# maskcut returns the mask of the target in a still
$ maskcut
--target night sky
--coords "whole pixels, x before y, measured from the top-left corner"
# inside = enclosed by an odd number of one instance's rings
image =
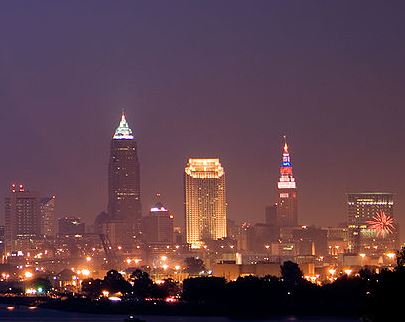
[[[43,1],[0,1],[0,196],[4,196],[11,182],[23,182],[30,189],[57,196],[57,216],[76,215],[90,223],[107,205],[107,171],[110,141],[124,107],[138,143],[141,166],[142,201],[144,212],[153,205],[155,192],[161,192],[164,203],[175,212],[177,224],[183,224],[183,170],[188,157],[220,157],[227,175],[228,215],[232,220],[264,221],[264,207],[274,202],[283,135],[287,134],[299,192],[299,220],[301,224],[333,225],[346,220],[345,192],[366,190],[396,192],[396,217],[401,219],[405,238],[405,129],[405,1],[211,1]]]

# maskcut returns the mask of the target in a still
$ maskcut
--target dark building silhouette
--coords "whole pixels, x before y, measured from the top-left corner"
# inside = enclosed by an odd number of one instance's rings
[[[304,226],[297,229],[292,230],[292,238],[298,246],[298,255],[304,255],[327,256],[328,254],[327,230],[320,228],[312,226],[308,227]]]
[[[108,212],[114,222],[121,221],[127,224],[128,230],[128,242],[133,240],[132,236],[136,235],[140,232],[141,210],[140,175],[140,170],[137,152],[137,144],[123,112],[119,126],[116,130],[111,143],[111,150],[109,163],[108,180]]]
[[[40,226],[40,232],[42,237],[46,238],[50,238],[55,237],[56,233],[56,220],[55,215],[56,199],[54,195],[50,197],[41,198],[41,205],[40,209],[41,213]]]
[[[277,225],[277,204],[275,204],[271,206],[267,206],[265,209],[265,223],[271,225]]]
[[[250,251],[254,249],[255,245],[254,226],[249,223],[242,223],[241,228],[240,226],[240,231],[237,242],[238,247],[237,247],[239,251]]]
[[[85,232],[85,224],[81,222],[81,219],[77,217],[64,217],[58,219],[58,235],[61,237],[70,237],[78,235],[83,235]]]
[[[171,213],[161,202],[157,202],[155,206],[151,208],[149,214],[142,218],[143,237],[145,242],[149,244],[162,244],[169,245],[173,243],[174,231],[174,217]]]
[[[276,242],[279,236],[279,231],[277,226],[276,225],[260,223],[256,223],[253,227],[253,240],[254,250],[259,253],[262,253],[268,250],[269,246],[271,243]]]
[[[0,257],[4,256],[5,252],[5,227],[4,225],[0,225]]]

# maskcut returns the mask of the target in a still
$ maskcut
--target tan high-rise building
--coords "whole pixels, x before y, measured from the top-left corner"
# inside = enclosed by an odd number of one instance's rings
[[[219,159],[196,159],[190,158],[185,169],[185,199],[186,233],[186,241],[194,248],[198,248],[204,245],[204,241],[221,239],[227,236],[226,219],[226,202],[225,173]]]

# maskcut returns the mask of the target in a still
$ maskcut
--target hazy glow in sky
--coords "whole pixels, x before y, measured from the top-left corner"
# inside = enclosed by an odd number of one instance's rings
[[[405,55],[404,2],[338,1],[208,1],[73,1],[59,2],[49,1],[3,2],[0,14],[0,171],[0,196],[4,194],[12,181],[23,182],[29,189],[57,195],[58,216],[75,215],[90,221],[107,206],[107,166],[110,140],[120,120],[122,107],[126,108],[127,119],[139,146],[144,211],[153,206],[155,193],[160,192],[165,205],[174,212],[178,223],[183,222],[183,171],[188,157],[219,157],[226,171],[230,219],[257,221],[263,220],[265,207],[274,201],[284,133],[288,135],[289,145],[299,192],[299,219],[302,224],[335,224],[346,219],[345,192],[366,190],[397,192],[396,216],[402,216],[405,209],[404,149]]]

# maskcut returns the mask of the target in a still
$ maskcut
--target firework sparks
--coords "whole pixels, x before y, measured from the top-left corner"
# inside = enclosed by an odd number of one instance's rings
[[[392,233],[395,228],[394,226],[394,222],[393,218],[387,215],[382,211],[373,216],[372,220],[368,221],[367,220],[368,228],[376,232],[377,237],[384,237]]]

